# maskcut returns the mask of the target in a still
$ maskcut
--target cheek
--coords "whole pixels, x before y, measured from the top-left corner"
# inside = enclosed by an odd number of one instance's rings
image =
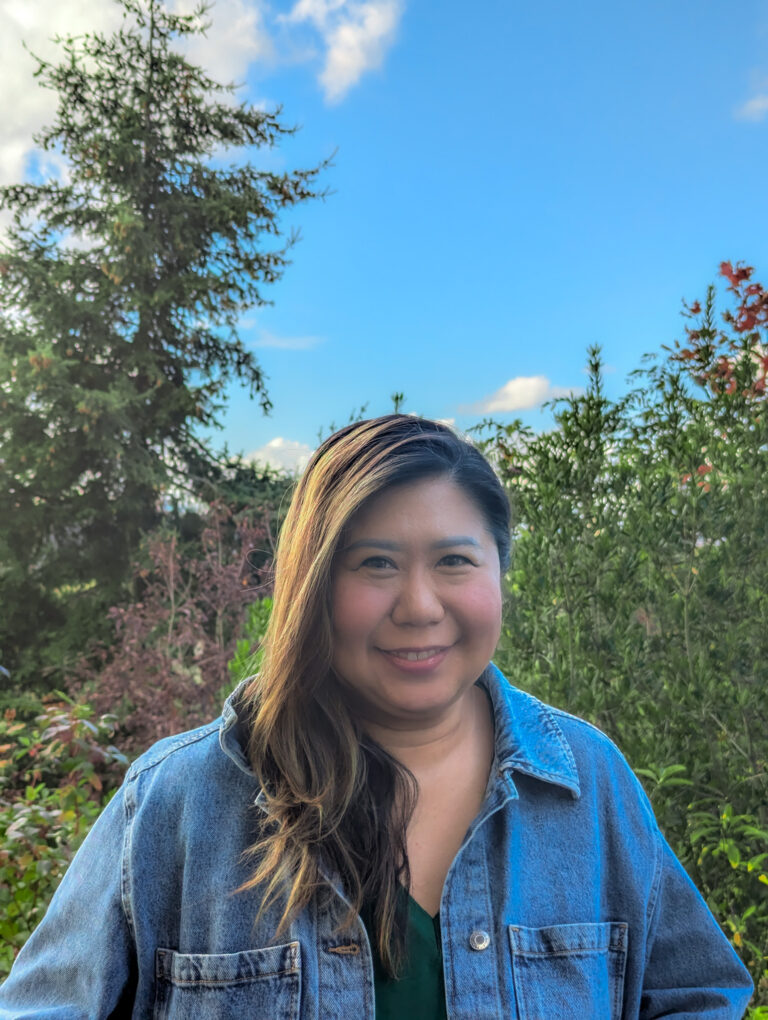
[[[332,603],[332,622],[335,635],[341,640],[366,639],[388,611],[389,601],[385,592],[368,585],[357,584],[354,579],[340,579],[334,587]]]
[[[467,626],[477,633],[497,641],[500,633],[502,605],[502,595],[498,584],[490,580],[481,584],[474,585],[464,593],[461,605],[461,612]]]

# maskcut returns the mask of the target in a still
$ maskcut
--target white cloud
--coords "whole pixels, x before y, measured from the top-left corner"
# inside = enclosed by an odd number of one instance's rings
[[[475,403],[462,408],[466,413],[487,414],[519,411],[534,408],[548,400],[580,393],[579,389],[553,386],[545,376],[521,377],[511,379],[495,392]]]
[[[768,94],[764,93],[754,96],[736,109],[735,115],[738,119],[756,121],[762,120],[768,113]]]
[[[365,72],[379,68],[394,40],[402,12],[402,0],[298,0],[284,20],[296,23],[310,22],[319,33],[325,48],[325,60],[319,79],[327,100],[332,103],[341,100],[351,87],[357,83]]]
[[[244,81],[250,64],[258,60],[272,59],[273,53],[272,42],[264,24],[259,0],[216,0],[206,18],[210,25],[205,34],[189,37],[185,50],[188,60],[204,67],[210,76],[219,82],[240,84]],[[175,8],[182,13],[191,13],[198,5],[198,0],[176,0]]]
[[[293,21],[312,20],[321,26],[335,12],[347,6],[349,0],[297,0],[287,19]]]
[[[13,99],[3,104],[3,143],[0,149],[0,184],[14,183],[23,179],[27,160],[33,150],[32,135],[52,120],[56,107],[56,93],[42,88],[32,75],[37,65],[23,43],[35,54],[44,59],[55,59],[58,49],[51,40],[57,34],[79,34],[90,30],[109,31],[119,26],[121,19],[119,8],[111,3],[94,4],[85,0],[35,0],[34,4],[20,0],[1,0],[0,9],[0,94]]]
[[[265,463],[272,467],[293,472],[300,472],[304,470],[313,451],[311,447],[303,443],[281,437],[275,437],[263,446],[247,454],[244,459],[249,462],[258,462]]]
[[[252,342],[250,346],[254,348],[258,348],[267,347],[290,350],[305,350],[313,348],[322,342],[322,338],[315,336],[291,337],[284,337],[278,336],[266,330],[261,330],[259,339]]]
[[[33,134],[52,122],[56,108],[56,92],[42,88],[33,75],[36,63],[23,44],[33,53],[44,59],[56,61],[62,52],[51,39],[58,34],[75,36],[90,32],[111,33],[122,25],[122,14],[118,5],[106,0],[96,3],[89,0],[0,0],[0,95],[12,98],[3,104],[2,143],[0,150],[0,185],[23,181],[30,157],[34,151]],[[243,81],[251,61],[268,57],[272,46],[263,24],[259,0],[218,0],[207,17],[211,24],[205,36],[190,36],[186,49],[190,60],[203,66],[210,76],[225,83]],[[196,0],[176,0],[175,8],[183,13],[196,7]]]

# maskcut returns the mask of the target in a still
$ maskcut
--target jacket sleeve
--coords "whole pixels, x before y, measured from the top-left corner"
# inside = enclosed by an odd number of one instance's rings
[[[122,788],[115,795],[95,823],[64,876],[44,917],[19,954],[9,976],[0,989],[0,1020],[20,1020],[31,1017],[53,1020],[87,1020],[111,1015],[116,1011],[130,1013],[135,983],[134,939],[122,897],[122,878],[126,824],[125,806]]]
[[[651,1020],[659,1017],[692,1020],[703,1017],[713,1020],[741,1020],[753,991],[752,981],[685,870],[659,832],[661,848],[657,892],[650,920],[640,1014],[640,1020]]]

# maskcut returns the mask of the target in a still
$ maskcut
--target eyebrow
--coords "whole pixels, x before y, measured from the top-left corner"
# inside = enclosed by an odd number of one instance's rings
[[[345,553],[361,548],[373,548],[388,551],[402,551],[403,547],[397,543],[388,540],[370,539],[361,539],[350,544],[343,549]],[[460,546],[468,546],[481,549],[481,543],[471,536],[454,536],[441,539],[431,544],[430,548],[435,550]]]

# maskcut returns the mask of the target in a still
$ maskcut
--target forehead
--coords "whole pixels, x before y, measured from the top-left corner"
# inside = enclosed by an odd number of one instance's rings
[[[470,534],[476,537],[488,536],[489,530],[484,514],[471,497],[458,485],[448,477],[438,477],[393,486],[372,497],[350,521],[346,530],[346,538],[351,541],[375,533],[377,538],[387,533],[399,532],[437,534]]]

